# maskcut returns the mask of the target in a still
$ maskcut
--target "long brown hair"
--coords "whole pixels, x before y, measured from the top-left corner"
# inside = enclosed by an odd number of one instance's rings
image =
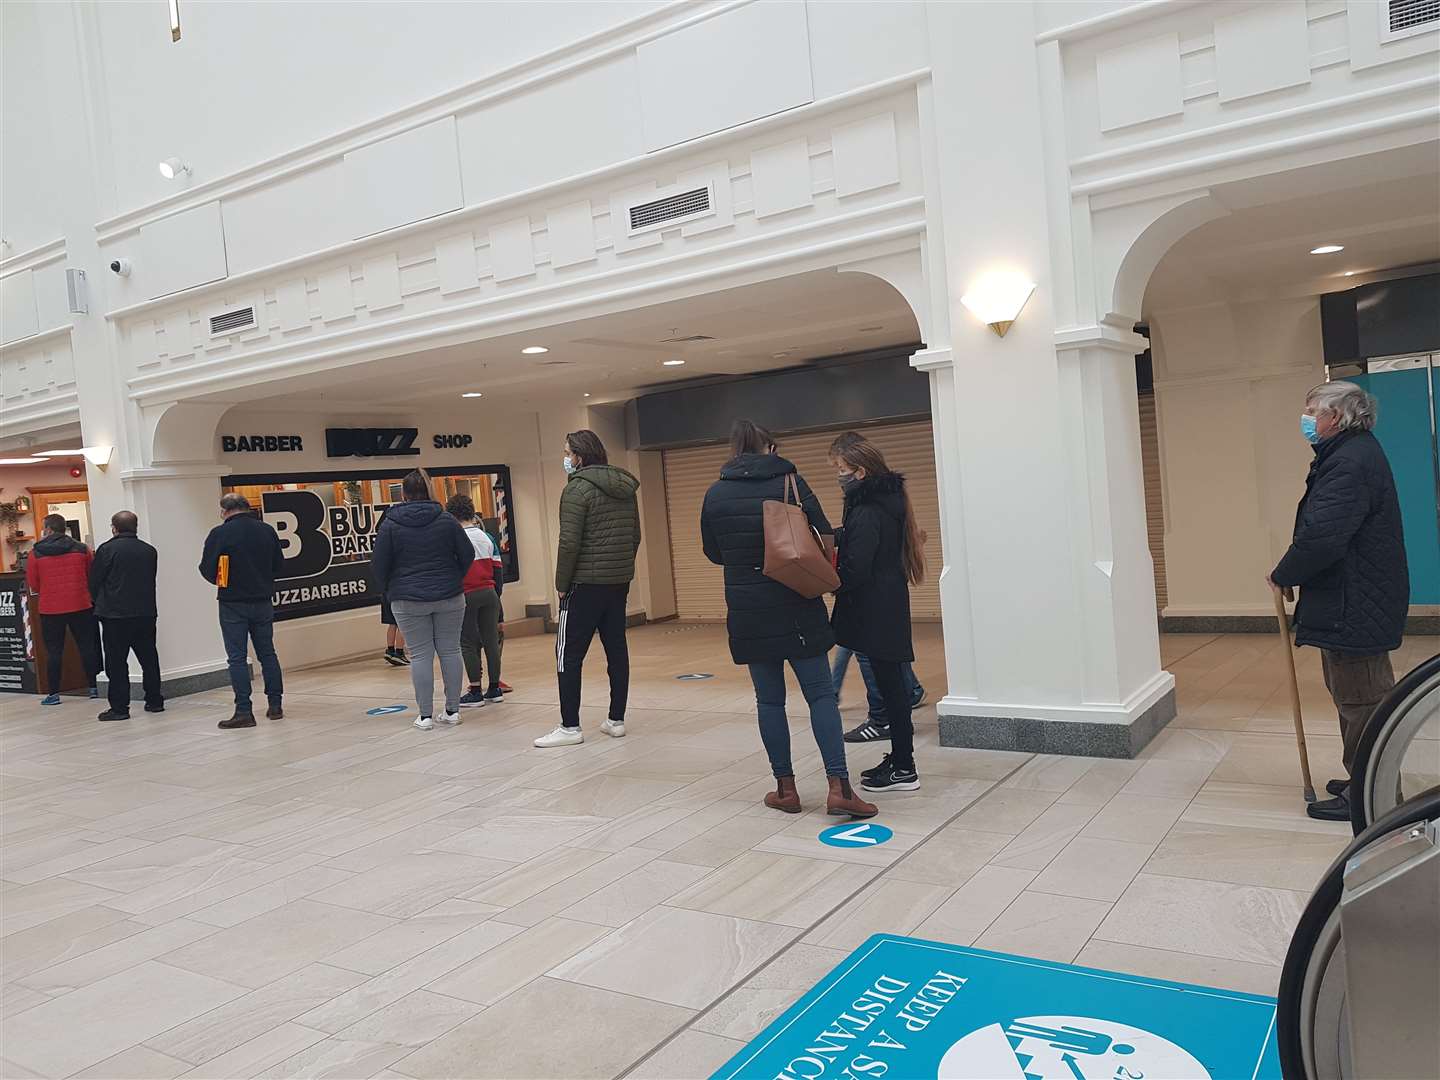
[[[912,501],[901,477],[890,470],[879,448],[861,436],[848,432],[832,442],[831,457],[838,462],[842,462],[852,470],[864,469],[867,479],[894,476],[899,480],[899,488],[904,507],[904,524],[902,540],[902,556],[907,578],[911,584],[918,585],[925,579],[924,545],[926,538],[916,520]]]
[[[431,487],[429,475],[423,468],[418,468],[406,474],[402,480],[402,494],[404,501],[425,501],[431,499]]]
[[[730,447],[732,459],[745,454],[768,454],[775,445],[774,437],[769,431],[747,419],[736,419],[732,425],[730,436]]]

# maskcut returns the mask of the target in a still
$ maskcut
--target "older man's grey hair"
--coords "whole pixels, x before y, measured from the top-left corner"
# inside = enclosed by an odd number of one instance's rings
[[[1306,405],[1318,412],[1327,412],[1336,415],[1339,430],[1372,430],[1377,420],[1377,405],[1374,397],[1355,383],[1339,380],[1318,385],[1310,390],[1306,398]]]
[[[231,492],[223,495],[220,501],[220,508],[226,513],[249,510],[251,505],[246,497],[239,493]]]

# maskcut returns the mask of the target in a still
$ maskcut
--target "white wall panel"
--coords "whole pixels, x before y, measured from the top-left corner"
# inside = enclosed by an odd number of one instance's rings
[[[275,289],[279,327],[282,332],[307,328],[310,323],[310,314],[306,280],[302,278],[281,282]]]
[[[1218,90],[1220,102],[1232,101],[1276,90],[1305,84],[1310,81],[1310,49],[1305,0],[1270,0],[1262,5],[1215,19],[1214,33]]]
[[[192,355],[196,352],[195,331],[188,308],[184,308],[169,315],[163,322],[163,340],[161,347],[170,360]]]
[[[70,324],[75,317],[69,310],[69,302],[66,284],[66,264],[61,260],[35,269],[33,280],[36,298],[38,330],[42,332]],[[92,283],[87,283],[87,293],[91,310],[96,310],[96,293]]]
[[[371,259],[365,260],[363,264],[363,281],[365,308],[371,312],[397,306],[402,303],[399,277],[398,258],[394,252]]]
[[[1096,55],[1096,71],[1100,129],[1107,131],[1179,114],[1183,111],[1182,73],[1178,34],[1170,33],[1128,44]]]
[[[147,298],[153,298],[225,278],[228,272],[220,206],[217,201],[141,226],[139,238],[139,250],[134,272]]]
[[[7,342],[34,335],[38,328],[37,304],[32,270],[22,270],[0,279],[0,341]]]
[[[436,267],[439,289],[443,296],[478,287],[478,271],[473,233],[466,232],[441,239],[436,246]]]
[[[463,203],[455,121],[453,115],[345,154],[344,163],[344,200],[351,238],[359,238],[458,209]]]
[[[815,99],[819,100],[925,67],[929,64],[926,9],[923,3],[897,3],[892,0],[823,0],[806,4]]]
[[[344,182],[344,165],[338,159],[271,185],[223,199],[222,205],[228,268],[233,275],[241,273],[339,244],[351,238],[343,200],[336,197]]]
[[[489,241],[492,272],[496,281],[507,281],[533,275],[535,270],[534,251],[529,218],[523,217],[494,225],[489,232]]]
[[[547,233],[551,267],[560,267],[576,265],[594,260],[596,256],[596,245],[593,210],[589,199],[571,205],[550,210],[547,214]]]
[[[834,127],[832,135],[832,149],[836,194],[842,198],[898,183],[900,179],[900,172],[894,115],[888,112],[851,123]]]
[[[636,61],[633,52],[546,83],[521,94],[509,95],[458,117],[457,129],[465,202],[471,205],[633,158],[643,154]]]
[[[320,274],[318,280],[318,288],[322,320],[328,323],[355,315],[355,305],[351,272],[347,265]]]
[[[784,0],[761,0],[670,33],[637,48],[645,149],[652,151],[807,103],[813,99],[805,5]]]
[[[802,138],[752,152],[750,159],[754,215],[761,218],[812,205],[813,199],[811,174],[807,139]]]

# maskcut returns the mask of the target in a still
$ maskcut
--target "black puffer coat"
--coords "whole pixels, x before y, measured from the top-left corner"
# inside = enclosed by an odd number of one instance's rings
[[[895,472],[859,480],[846,494],[843,528],[839,545],[839,572],[842,583],[834,606],[833,625],[837,643],[874,660],[913,661],[909,591],[903,558],[905,523],[904,476]]]
[[[822,598],[807,599],[763,574],[764,551],[763,502],[785,499],[785,476],[797,473],[794,464],[777,455],[744,454],[728,463],[707,493],[702,507],[701,530],[704,551],[710,562],[723,566],[730,650],[735,664],[824,656],[835,643]],[[825,536],[833,532],[819,503],[805,480],[796,474],[797,491],[810,524]]]
[[[1298,507],[1292,544],[1270,576],[1276,585],[1301,587],[1295,622],[1295,642],[1359,656],[1391,651],[1401,644],[1409,603],[1409,583],[1400,509],[1391,470],[1380,444],[1369,431],[1346,431],[1319,442],[1306,482],[1306,492]]]
[[[475,548],[455,518],[445,512],[438,502],[429,499],[396,503],[387,509],[378,529],[372,557],[372,574],[381,591],[392,604],[397,600],[431,602],[446,600],[461,595],[464,576],[475,558]]]

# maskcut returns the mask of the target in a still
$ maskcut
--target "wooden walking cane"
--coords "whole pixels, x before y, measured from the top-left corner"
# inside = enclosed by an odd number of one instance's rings
[[[1289,692],[1303,782],[1304,799],[1308,803],[1315,803],[1316,795],[1312,781],[1307,751],[1289,621],[1282,590],[1277,587],[1272,590],[1289,679]]]

